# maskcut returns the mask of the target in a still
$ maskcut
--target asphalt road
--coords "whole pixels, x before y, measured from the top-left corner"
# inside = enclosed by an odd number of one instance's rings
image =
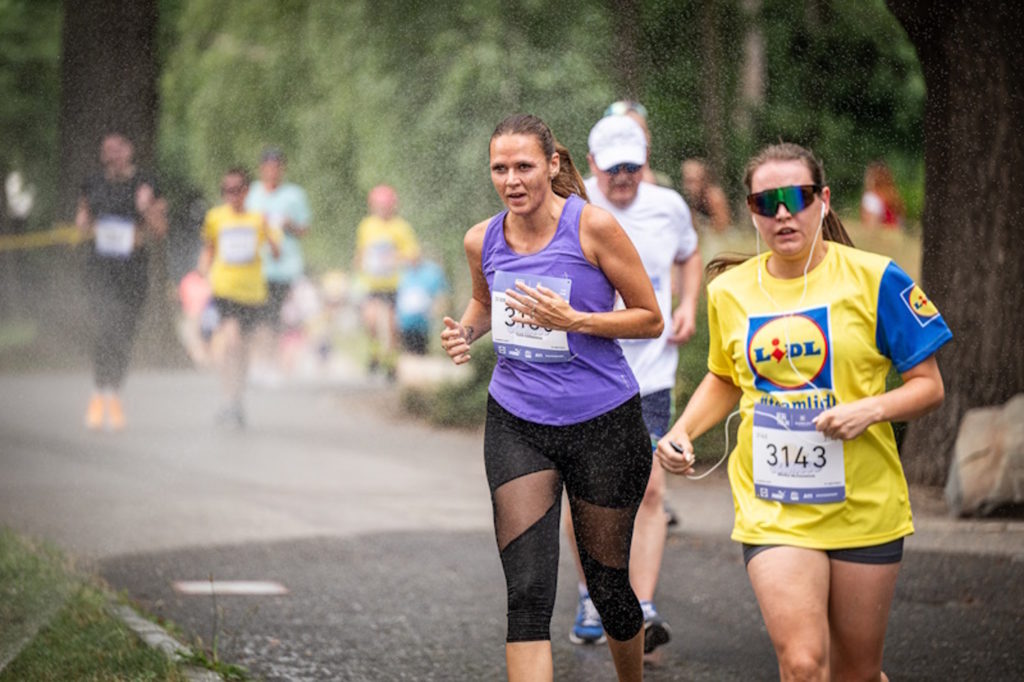
[[[0,376],[0,524],[56,542],[149,612],[179,625],[186,640],[216,646],[218,655],[267,680],[495,680],[503,678],[504,586],[490,525],[490,507],[482,468],[480,432],[446,432],[397,415],[395,392],[355,377],[335,383],[251,392],[249,430],[228,434],[213,427],[218,387],[211,376],[184,372],[131,375],[126,391],[129,430],[121,434],[87,433],[80,423],[90,384],[85,373]],[[954,521],[942,516],[941,501],[926,491],[914,491],[917,534],[909,538],[887,637],[885,668],[893,680],[1024,679],[1024,521]],[[649,680],[775,680],[775,660],[736,547],[728,538],[732,512],[727,483],[717,475],[699,484],[673,479],[668,496],[683,520],[669,540],[656,603],[673,628],[673,639],[648,666]],[[573,647],[566,638],[575,605],[575,580],[571,559],[563,552],[558,598],[552,629],[557,680],[614,680],[606,647]],[[176,581],[268,581],[285,593],[269,595],[182,594]]]

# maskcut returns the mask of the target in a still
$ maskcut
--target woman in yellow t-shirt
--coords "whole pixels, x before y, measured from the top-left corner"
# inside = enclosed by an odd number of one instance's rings
[[[371,342],[369,367],[370,371],[383,370],[390,380],[394,378],[398,351],[395,306],[399,280],[404,269],[419,257],[419,246],[410,224],[398,215],[398,195],[389,185],[378,185],[369,192],[367,201],[369,213],[358,225],[356,239],[355,268],[366,291],[366,297],[361,310],[363,323]]]
[[[270,239],[268,226],[262,214],[246,211],[244,205],[250,182],[248,171],[234,167],[226,173],[221,184],[221,193],[225,201],[207,212],[202,229],[203,247],[199,257],[198,271],[209,278],[214,304],[219,317],[218,342],[221,347],[219,362],[226,400],[226,404],[218,416],[218,422],[225,426],[242,429],[245,423],[242,401],[248,367],[248,348],[250,333],[259,319],[267,297],[267,290],[260,253],[263,245],[268,243],[274,258],[280,254],[277,240]]]
[[[742,543],[748,574],[777,655],[781,679],[887,679],[881,669],[884,637],[905,537],[913,532],[908,494],[890,422],[915,418],[935,408],[944,398],[943,382],[933,353],[953,336],[940,315],[918,286],[888,258],[854,249],[842,224],[830,208],[830,194],[820,162],[807,150],[791,143],[768,147],[748,163],[745,181],[754,228],[769,252],[741,261],[720,258],[708,264],[709,273],[721,273],[708,285],[709,371],[675,425],[658,444],[657,455],[663,466],[676,474],[692,472],[694,439],[719,422],[739,403],[740,432],[728,466],[735,508],[733,539]],[[901,387],[886,392],[885,378],[891,366],[904,378]]]

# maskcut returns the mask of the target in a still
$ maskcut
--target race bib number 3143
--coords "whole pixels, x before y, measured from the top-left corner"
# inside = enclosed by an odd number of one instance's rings
[[[522,282],[534,288],[540,283],[566,300],[570,299],[571,279],[498,271],[494,275],[492,286],[491,316],[492,320],[491,334],[496,353],[500,356],[530,362],[548,363],[569,361],[572,357],[566,332],[535,325],[512,322],[516,312],[507,302],[505,290],[516,290],[516,282]]]
[[[753,434],[753,479],[757,497],[787,503],[816,504],[838,502],[845,499],[845,472],[842,441],[827,438],[816,430],[813,420],[822,410],[789,408],[780,406],[756,405],[754,409]]]

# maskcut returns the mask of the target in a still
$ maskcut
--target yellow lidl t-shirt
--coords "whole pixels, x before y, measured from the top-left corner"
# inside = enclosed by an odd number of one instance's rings
[[[359,258],[360,275],[368,291],[372,293],[396,292],[402,266],[418,255],[418,245],[411,226],[404,219],[397,217],[386,220],[371,215],[364,218],[357,228],[356,247]]]
[[[709,343],[708,370],[731,381],[742,390],[738,446],[732,451],[728,468],[735,508],[734,540],[752,544],[782,544],[820,549],[838,549],[883,544],[914,532],[908,492],[890,423],[877,423],[850,441],[826,441],[809,420],[823,409],[883,393],[890,366],[904,373],[932,355],[953,336],[936,308],[907,274],[888,258],[830,242],[824,260],[807,274],[806,291],[803,277],[786,280],[773,278],[764,267],[769,254],[754,257],[717,277],[708,286]]]
[[[231,206],[224,204],[207,211],[202,230],[202,241],[214,244],[214,256],[209,275],[213,296],[248,305],[262,305],[267,299],[267,288],[259,249],[268,241],[268,227],[262,214],[253,212],[236,212]]]

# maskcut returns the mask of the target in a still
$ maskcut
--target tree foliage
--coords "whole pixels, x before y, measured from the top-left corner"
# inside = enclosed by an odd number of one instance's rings
[[[740,197],[743,166],[758,148],[782,139],[809,146],[823,159],[839,206],[857,204],[865,166],[870,161],[883,158],[895,168],[915,216],[921,208],[922,172],[921,164],[924,82],[914,50],[896,19],[886,9],[882,0],[850,2],[771,0],[713,0],[709,2],[712,36],[701,36],[701,3],[648,0],[644,5],[642,42],[648,66],[643,97],[652,114],[653,164],[677,177],[681,158],[708,156],[713,133],[702,119],[701,103],[715,91],[721,99],[726,154],[722,180],[733,197]],[[745,67],[744,41],[749,32],[758,32],[764,40],[764,98],[750,113],[750,124],[743,123],[744,104],[740,93],[741,70]],[[720,64],[715,82],[707,81],[705,64],[714,50]]]
[[[52,219],[57,173],[56,161],[61,7],[61,0],[0,0],[0,181],[12,170],[19,170],[36,189],[38,209],[33,217],[36,224]]]
[[[542,116],[579,157],[584,153],[586,131],[613,95],[606,75],[598,70],[592,31],[604,32],[604,14],[590,2],[565,2],[553,11],[548,3],[528,0],[489,6],[472,3],[410,4],[400,1],[333,3],[301,2],[262,4],[237,1],[186,0],[175,19],[181,38],[168,60],[163,79],[163,154],[166,163],[211,194],[222,171],[237,162],[254,166],[263,144],[280,145],[289,155],[289,174],[309,191],[316,218],[309,246],[314,264],[348,266],[356,224],[365,212],[365,192],[382,181],[397,187],[404,213],[426,242],[461,262],[461,234],[473,223],[500,208],[487,179],[487,144],[492,127],[507,114],[526,110]]]

